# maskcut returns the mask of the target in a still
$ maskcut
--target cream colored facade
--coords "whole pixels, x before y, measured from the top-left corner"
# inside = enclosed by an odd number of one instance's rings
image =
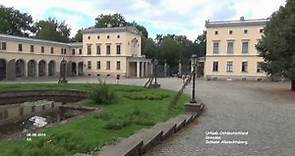
[[[151,61],[143,56],[141,54],[141,34],[135,27],[118,27],[116,28],[90,28],[83,31],[83,43],[68,43],[70,44],[20,37],[0,34],[0,80],[15,80],[16,78],[39,77],[52,77],[59,76],[60,70],[60,63],[62,59],[66,59],[66,72],[68,76],[114,76],[119,75],[122,77],[145,77],[150,75],[151,71]],[[100,46],[100,54],[97,50],[97,46]],[[108,52],[106,51],[109,45]]]
[[[261,69],[259,64],[263,62],[263,58],[259,57],[258,51],[256,50],[255,46],[261,38],[263,33],[263,29],[268,19],[262,19],[246,20],[242,17],[240,20],[232,21],[206,21],[207,35],[207,51],[205,65],[205,77],[208,79],[249,79],[253,80],[264,79],[267,75]]]

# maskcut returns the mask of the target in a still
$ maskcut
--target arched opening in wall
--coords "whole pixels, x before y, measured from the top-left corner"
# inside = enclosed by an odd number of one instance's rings
[[[51,77],[55,76],[56,70],[55,60],[54,62],[53,60],[49,62],[48,67],[48,76],[52,76]]]
[[[28,77],[36,77],[37,68],[37,64],[35,60],[30,60],[28,63]]]
[[[25,64],[24,60],[20,59],[16,61],[15,66],[16,77],[18,78],[21,77],[25,77]]]
[[[0,59],[0,80],[2,80],[6,79],[6,60],[2,59]]]
[[[83,75],[83,62],[79,62],[78,65],[78,75],[81,76]]]
[[[38,65],[39,69],[39,76],[41,77],[46,76],[46,62],[43,60],[41,60]]]
[[[72,62],[71,70],[71,74],[72,76],[76,76],[77,74],[77,64],[74,62]]]

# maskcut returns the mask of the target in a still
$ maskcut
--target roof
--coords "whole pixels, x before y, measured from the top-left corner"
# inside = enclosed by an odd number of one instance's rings
[[[12,41],[19,42],[29,43],[34,44],[32,43],[37,44],[49,45],[65,46],[74,47],[78,47],[82,46],[82,43],[81,42],[67,43],[53,41],[38,39],[26,37],[13,36],[13,35],[0,34],[0,40]]]
[[[132,26],[126,26],[124,27],[115,27],[99,28],[91,27],[87,29],[82,30],[82,33],[86,34],[91,33],[102,33],[117,32],[129,32],[137,35],[141,35],[141,33],[136,27]]]
[[[270,20],[268,18],[266,19],[251,19],[245,20],[242,16],[240,20],[235,20],[219,21],[213,21],[207,20],[205,25],[207,29],[208,28],[227,27],[231,27],[246,26],[253,26],[266,25],[266,22]]]

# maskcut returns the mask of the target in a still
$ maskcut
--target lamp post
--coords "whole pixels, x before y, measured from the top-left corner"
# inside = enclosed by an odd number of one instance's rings
[[[192,93],[192,97],[190,103],[197,103],[195,96],[195,83],[196,71],[197,59],[197,55],[193,54],[192,57],[193,71],[193,80]]]
[[[153,75],[155,79],[155,81],[153,85],[150,85],[154,88],[159,88],[160,86],[160,85],[157,81],[157,74],[156,67],[158,63],[158,60],[157,59],[153,59],[152,61],[153,65],[153,70],[154,68],[153,73],[154,71]]]
[[[64,58],[64,56],[62,56],[62,58],[60,66],[60,75],[58,83],[67,83],[66,76],[66,62]]]

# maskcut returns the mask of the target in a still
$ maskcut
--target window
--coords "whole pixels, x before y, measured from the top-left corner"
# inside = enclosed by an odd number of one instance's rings
[[[6,42],[2,42],[1,44],[1,48],[2,50],[6,50]]]
[[[111,36],[107,35],[107,39],[111,38],[109,37]]]
[[[263,62],[257,62],[257,66],[256,70],[257,68],[257,73],[262,73],[263,72],[262,67]]]
[[[87,64],[87,68],[90,69],[91,69],[91,61],[88,61]]]
[[[118,45],[116,47],[116,52],[117,54],[121,54],[121,47],[122,46]]]
[[[98,41],[100,38],[100,36],[97,36]]]
[[[61,54],[63,54],[63,48],[61,48]]]
[[[242,42],[242,53],[248,53],[248,48],[249,44],[246,40],[246,42]]]
[[[116,69],[119,70],[120,70],[120,61],[117,61],[116,65]]]
[[[213,32],[216,34],[214,35],[218,35],[218,31]]]
[[[92,37],[88,36],[88,40],[90,40],[90,38]]]
[[[55,53],[54,52],[54,48],[52,46],[51,48],[51,54]]]
[[[219,42],[214,42],[213,45],[213,54],[218,54],[219,52]]]
[[[34,52],[34,45],[30,45],[30,52]]]
[[[82,55],[82,49],[79,49],[79,55]]]
[[[22,51],[23,49],[22,48],[22,44],[18,44],[18,51]]]
[[[232,61],[228,61],[227,64],[226,68],[226,72],[233,72],[233,62]]]
[[[117,35],[118,40],[120,37],[120,35]]]
[[[97,61],[97,70],[100,70],[101,69],[101,65],[100,61]]]
[[[106,70],[110,70],[110,61],[107,61],[106,64]]]
[[[91,45],[87,45],[87,55],[91,55]]]
[[[229,54],[233,54],[234,52],[234,44],[231,40],[229,43],[228,41],[227,50],[228,55]]]
[[[65,50],[64,48],[64,54],[68,53],[67,52],[66,48]]]
[[[100,45],[97,45],[96,48],[96,54],[99,55],[101,54],[101,49]]]
[[[111,47],[112,46],[108,45],[106,47],[106,54],[109,55],[111,54]]]
[[[230,35],[234,33],[233,32],[232,30],[229,30],[229,33]]]
[[[44,53],[45,49],[44,51],[44,46],[41,46],[41,53]]]
[[[213,72],[218,72],[218,63],[219,62],[215,61],[213,63]]]
[[[247,34],[248,32],[248,30],[246,28],[244,31],[244,34]]]
[[[75,49],[72,49],[72,55],[75,55]]]
[[[244,61],[246,62],[242,62],[242,67],[241,71],[244,72],[248,72],[248,62]]]
[[[265,30],[261,29],[259,31],[260,33],[264,33],[262,32]]]

